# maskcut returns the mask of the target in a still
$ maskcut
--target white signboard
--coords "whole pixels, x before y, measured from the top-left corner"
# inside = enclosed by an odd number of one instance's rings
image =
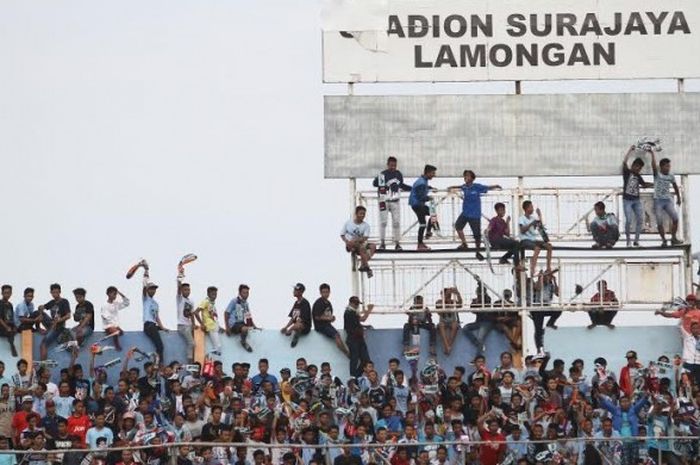
[[[666,78],[688,78],[700,76],[700,0],[690,0],[520,0],[325,0],[323,14],[323,64],[324,82],[386,82],[595,79]]]

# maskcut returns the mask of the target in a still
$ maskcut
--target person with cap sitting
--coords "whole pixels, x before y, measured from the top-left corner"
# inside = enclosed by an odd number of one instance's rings
[[[29,425],[29,421],[28,417],[33,414],[32,407],[33,409],[33,397],[30,395],[24,395],[21,399],[21,408],[13,415],[11,423],[12,429],[14,436],[13,440],[14,444],[20,444],[21,434]]]
[[[143,312],[143,330],[147,337],[151,340],[155,347],[157,353],[161,362],[164,362],[164,347],[159,331],[168,331],[162,323],[159,314],[159,304],[154,298],[159,285],[151,281],[150,278],[148,265],[144,265],[143,286],[142,292]]]
[[[637,377],[637,371],[643,368],[642,364],[637,359],[637,353],[633,350],[631,350],[626,353],[625,357],[627,360],[627,364],[621,369],[619,379],[619,385],[621,390],[627,397],[632,398],[634,391],[634,382]]]
[[[293,295],[295,299],[293,306],[288,315],[289,320],[281,330],[282,334],[288,336],[292,336],[291,347],[296,347],[300,336],[309,334],[312,326],[312,313],[310,303],[303,296],[306,287],[301,283],[297,283],[293,289]]]

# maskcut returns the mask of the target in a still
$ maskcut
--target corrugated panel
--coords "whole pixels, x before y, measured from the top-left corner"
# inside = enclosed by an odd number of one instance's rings
[[[325,96],[325,177],[330,178],[370,178],[383,168],[388,155],[398,156],[401,170],[408,176],[418,176],[426,163],[437,165],[439,177],[460,177],[464,169],[472,169],[482,176],[507,177],[524,176],[599,176],[619,174],[622,156],[640,136],[656,136],[662,139],[664,150],[660,156],[671,158],[674,173],[700,174],[700,94],[658,94],[507,95],[357,96]]]

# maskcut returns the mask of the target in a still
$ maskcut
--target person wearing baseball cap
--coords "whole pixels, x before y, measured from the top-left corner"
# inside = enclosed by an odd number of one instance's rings
[[[147,337],[151,340],[155,347],[157,353],[161,362],[164,362],[164,347],[159,331],[168,331],[162,323],[159,314],[159,304],[154,298],[159,285],[151,281],[150,278],[148,265],[145,265],[143,279],[143,330]]]
[[[364,305],[357,296],[352,296],[344,313],[344,327],[346,334],[346,344],[350,353],[350,375],[356,377],[362,376],[365,365],[370,359],[364,335],[364,329],[361,322],[366,321],[375,305],[369,304],[364,310],[360,310],[360,305]]]
[[[312,325],[312,313],[310,303],[303,297],[306,287],[301,283],[297,283],[293,289],[293,295],[295,299],[293,306],[288,315],[289,319],[287,323],[281,330],[282,334],[288,336],[292,336],[291,347],[295,348],[301,335],[306,335],[310,332]]]
[[[700,323],[700,310],[697,297],[693,294],[689,294],[685,299],[686,305],[683,306],[674,311],[669,311],[663,308],[655,312],[655,314],[660,315],[665,318],[674,318],[681,319],[681,324],[686,332],[690,333],[692,323]]]
[[[625,356],[627,363],[621,370],[619,380],[619,385],[621,390],[626,396],[631,398],[634,392],[634,386],[633,381],[636,377],[636,373],[642,366],[637,359],[637,353],[633,350],[628,350]]]

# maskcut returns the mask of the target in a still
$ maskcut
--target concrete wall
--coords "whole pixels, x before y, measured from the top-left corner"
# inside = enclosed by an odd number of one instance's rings
[[[120,337],[121,352],[111,350],[96,356],[95,365],[99,366],[112,359],[125,357],[128,349],[135,346],[147,353],[156,351],[153,345],[143,332],[128,332]],[[175,360],[186,362],[185,345],[176,331],[160,333],[165,347],[165,355],[166,363]],[[55,345],[49,348],[48,359],[57,360],[59,368],[52,370],[52,379],[58,379],[60,369],[68,366],[70,362],[70,354],[65,351],[54,351]],[[80,351],[79,357],[76,362],[82,365],[86,374],[90,363],[89,345],[97,341],[104,336],[104,332],[95,332]],[[33,342],[33,354],[34,360],[40,360],[39,351],[41,336],[35,335]],[[117,379],[121,364],[108,369],[108,375],[110,382]],[[113,341],[109,339],[102,342],[102,346],[113,345]],[[142,366],[143,362],[138,364],[132,362],[131,366]],[[5,354],[0,352],[0,357]]]
[[[605,357],[614,371],[618,372],[625,362],[624,355],[627,350],[636,350],[641,361],[645,362],[664,354],[671,356],[682,351],[678,328],[673,326],[619,327],[613,330],[598,328],[592,330],[576,327],[562,327],[557,330],[546,330],[545,341],[553,357],[562,359],[568,364],[576,358],[584,359],[588,372],[592,369],[594,359],[599,356]],[[290,339],[282,336],[278,331],[266,330],[252,333],[249,340],[255,352],[249,353],[242,349],[237,338],[222,337],[224,352],[222,358],[226,372],[234,361],[248,361],[256,369],[257,359],[264,357],[270,359],[271,369],[276,375],[282,367],[294,368],[296,358],[304,356],[308,362],[319,365],[324,361],[330,362],[335,374],[343,378],[348,376],[348,360],[335,346],[334,342],[312,331],[308,336],[301,338],[296,348],[289,347]],[[367,330],[367,337],[370,354],[380,372],[384,371],[389,359],[400,354],[402,350],[401,331],[397,329]],[[438,361],[450,373],[456,365],[464,365],[469,373],[469,363],[474,355],[474,350],[463,335],[459,333],[456,345],[450,357],[445,357],[439,349]],[[185,360],[185,349],[178,333],[162,333],[166,351],[166,361]],[[508,348],[505,340],[499,333],[492,333],[487,340],[487,359],[490,367],[496,366],[499,354]],[[136,345],[148,352],[154,351],[151,343],[142,332],[131,332],[122,337],[122,345],[125,349]],[[8,345],[5,340],[0,340],[0,358],[7,364],[7,374],[13,373],[17,358],[11,357]],[[49,358],[58,360],[60,368],[69,364],[69,355],[65,352],[49,352]],[[124,356],[125,352],[111,351],[97,357],[97,365],[117,357]],[[89,361],[87,349],[83,349],[77,361],[87,368]],[[428,335],[424,331],[421,338],[422,354],[428,355]],[[36,336],[34,340],[33,355],[38,360],[40,337]],[[116,377],[119,367],[109,369],[110,379]],[[98,340],[104,334],[95,332],[90,342]],[[408,363],[401,356],[403,366],[408,372]],[[58,377],[58,369],[53,375]]]
[[[228,370],[234,361],[249,362],[252,366],[251,371],[257,368],[258,358],[269,358],[271,369],[276,375],[282,367],[289,367],[294,373],[296,358],[305,357],[307,362],[318,365],[325,361],[330,362],[335,375],[344,378],[349,377],[349,361],[336,346],[334,341],[313,331],[308,335],[301,338],[295,348],[290,347],[291,338],[283,336],[279,331],[266,330],[252,332],[249,341],[254,351],[250,353],[244,351],[240,345],[238,337],[230,338],[223,336],[223,366]],[[390,358],[397,357],[402,360],[401,364],[405,371],[409,371],[408,364],[402,356],[402,331],[398,329],[374,329],[365,331],[370,355],[379,372],[383,373]],[[468,365],[475,355],[474,349],[460,332],[450,357],[444,357],[438,341],[438,360],[441,366],[451,374],[454,366],[463,365],[470,371]],[[502,351],[507,350],[508,344],[504,337],[498,333],[492,332],[487,339],[487,358],[491,366],[495,366]],[[427,331],[422,331],[421,340],[421,358],[418,366],[422,366],[429,354],[429,337]]]
[[[568,367],[574,359],[579,358],[584,360],[587,374],[592,372],[594,359],[601,356],[607,360],[608,366],[618,375],[622,367],[626,364],[625,355],[628,350],[633,350],[637,352],[639,361],[646,363],[651,360],[655,360],[661,355],[667,355],[672,359],[674,355],[682,353],[682,346],[679,329],[675,326],[640,326],[636,327],[617,327],[611,330],[605,327],[597,327],[591,330],[580,327],[561,327],[556,330],[547,329],[545,335],[545,345],[553,358],[562,358]]]

